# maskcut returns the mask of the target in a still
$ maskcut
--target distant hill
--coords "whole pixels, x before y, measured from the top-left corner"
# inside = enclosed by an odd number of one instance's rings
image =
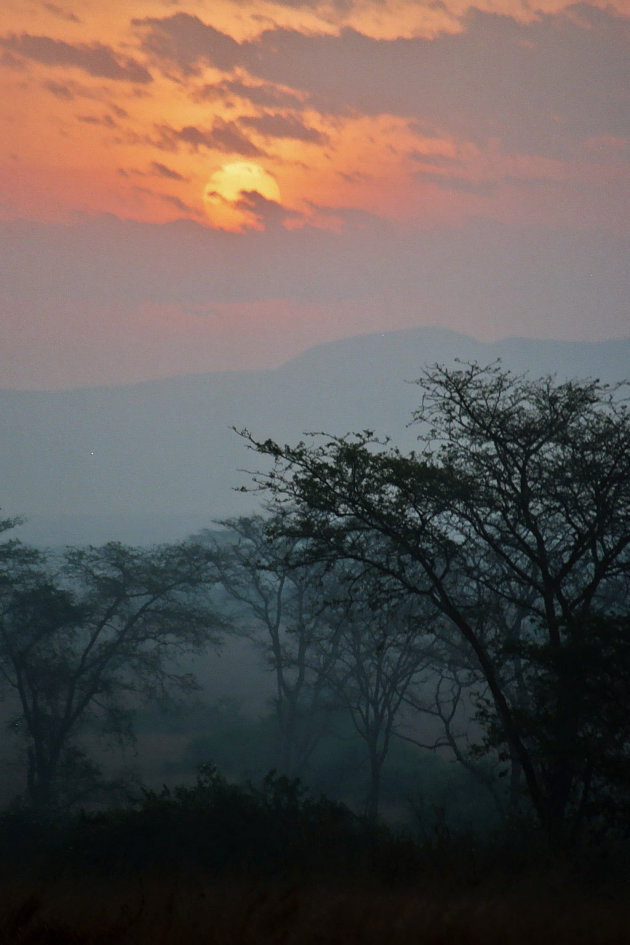
[[[259,460],[230,429],[246,427],[257,436],[293,441],[305,431],[320,430],[337,434],[368,427],[408,448],[414,443],[414,431],[405,428],[418,397],[413,381],[427,363],[451,363],[457,358],[487,364],[499,358],[511,369],[537,376],[556,372],[560,376],[597,377],[610,382],[626,379],[630,372],[630,339],[596,343],[509,339],[489,344],[439,328],[419,328],[350,338],[314,347],[275,370],[201,374],[140,383],[135,385],[50,392],[0,390],[0,504],[4,514],[22,514],[30,520],[15,533],[24,540],[43,544],[98,543],[113,538],[138,544],[180,538],[223,516],[251,512],[255,499],[232,491],[248,479],[239,469],[257,467]]]

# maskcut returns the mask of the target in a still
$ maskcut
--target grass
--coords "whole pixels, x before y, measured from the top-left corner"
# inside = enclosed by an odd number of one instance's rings
[[[591,893],[559,877],[524,877],[510,886],[487,886],[447,891],[441,889],[438,877],[397,888],[386,888],[369,880],[339,885],[258,879],[231,880],[173,877],[138,877],[123,883],[112,879],[86,882],[50,881],[34,885],[23,879],[5,880],[0,888],[0,942],[5,945],[102,945],[113,943],[133,945],[345,945],[451,945],[563,945],[620,945],[630,942],[630,907],[620,891]]]
[[[54,817],[16,808],[0,815],[0,945],[338,945],[630,945],[630,857],[625,843],[582,849],[580,857],[552,858],[532,835],[512,830],[485,839],[440,829],[419,842],[382,824],[376,830],[342,805],[309,795],[296,781],[269,773],[260,787],[231,785],[212,768],[201,769],[196,786],[147,793],[139,807]]]

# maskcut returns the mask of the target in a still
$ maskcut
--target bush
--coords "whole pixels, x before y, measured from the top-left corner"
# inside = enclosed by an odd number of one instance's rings
[[[157,791],[145,790],[136,806],[86,812],[60,819],[39,817],[23,810],[0,819],[0,855],[7,864],[19,849],[23,865],[65,874],[90,871],[112,875],[147,871],[157,873],[196,871],[215,874],[244,873],[282,876],[298,872],[306,874],[365,869],[370,864],[375,838],[370,826],[339,802],[313,797],[299,781],[270,771],[259,786],[230,784],[212,765],[201,765],[195,785]],[[381,827],[393,843],[393,833]]]

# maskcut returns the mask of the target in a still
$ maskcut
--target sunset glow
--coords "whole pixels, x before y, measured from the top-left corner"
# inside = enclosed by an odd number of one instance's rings
[[[185,216],[226,229],[261,225],[257,217],[208,200],[206,182],[228,165],[259,165],[279,184],[279,193],[252,188],[271,200],[283,195],[285,208],[308,221],[315,213],[314,203],[334,208],[351,202],[390,218],[427,217],[428,221],[476,212],[531,216],[530,181],[541,179],[535,156],[527,146],[514,173],[519,143],[500,134],[502,103],[493,82],[472,99],[470,88],[462,84],[459,98],[445,101],[435,54],[443,45],[445,70],[451,53],[462,70],[448,80],[457,86],[464,77],[465,57],[476,32],[480,42],[512,43],[522,55],[548,15],[551,26],[594,31],[599,23],[596,5],[564,14],[559,0],[541,5],[535,16],[514,0],[476,5],[473,12],[462,0],[445,5],[356,2],[337,13],[333,6],[222,2],[209,6],[193,0],[169,14],[158,0],[111,5],[100,2],[26,5],[10,0],[3,16],[2,59],[5,215],[65,219],[74,212],[108,212],[154,222]],[[590,137],[600,190],[619,173],[619,157],[608,128]],[[537,109],[541,135],[545,121],[567,124],[562,115],[544,114],[545,103],[522,98],[531,123]],[[564,184],[569,176],[568,153],[547,176]],[[553,48],[531,55],[532,67],[540,68],[540,55],[554,56]],[[414,84],[413,71],[420,85],[410,96],[403,83]],[[577,178],[590,174],[588,155]]]
[[[257,196],[276,203],[280,202],[280,191],[274,178],[259,165],[249,162],[233,162],[222,166],[213,173],[204,191],[204,203],[209,218],[212,224],[226,229],[243,229],[250,221],[252,215],[248,208],[248,198],[253,201]]]
[[[417,269],[411,249],[426,233],[482,225],[498,228],[497,246],[514,239],[513,270],[492,271],[498,304],[504,305],[501,286],[534,286],[536,267],[524,274],[522,244],[537,227],[536,247],[562,233],[563,246],[587,232],[594,240],[593,271],[615,295],[607,332],[624,331],[628,311],[617,311],[622,263],[611,276],[610,245],[628,237],[630,141],[630,16],[626,0],[594,0],[576,5],[565,0],[444,0],[373,0],[290,2],[267,0],[207,0],[104,2],[100,0],[5,0],[0,15],[0,214],[10,245],[18,247],[25,223],[41,227],[40,275],[59,242],[52,228],[63,225],[84,256],[104,219],[123,222],[132,259],[146,236],[148,260],[161,227],[198,226],[198,270],[188,275],[192,303],[169,288],[156,295],[155,279],[121,281],[121,311],[137,312],[141,306],[256,305],[276,300],[277,326],[285,324],[282,311],[302,311],[302,344],[319,337],[332,322],[339,333],[436,321],[463,328],[472,315],[442,301],[433,286],[411,285]],[[110,311],[111,299],[92,294],[90,276],[100,264],[89,260],[80,289],[52,285],[13,266],[0,292],[6,345],[24,345],[10,327],[32,320],[29,337],[40,337],[36,323],[45,309],[63,337],[78,316],[70,300],[77,293],[90,298],[90,311]],[[199,289],[197,273],[207,273],[200,248],[208,239],[214,255],[238,267],[238,285],[267,253],[271,263],[247,293],[213,285]],[[301,285],[280,265],[301,231],[312,268]],[[309,313],[331,304],[367,313],[360,322],[343,323],[330,312],[317,326]],[[409,249],[409,268],[398,293],[389,278]],[[574,321],[577,333],[598,334],[582,314]],[[388,265],[383,254],[400,238],[404,247]],[[518,330],[520,322],[512,315],[493,332]],[[364,254],[365,277],[351,268],[358,249]],[[481,271],[483,261],[463,262],[457,273]],[[545,297],[530,306],[542,327]],[[270,266],[277,276],[272,286],[263,284]],[[568,318],[550,330],[570,333]],[[372,306],[390,299],[379,317]],[[274,348],[280,358],[289,352],[280,342]],[[471,293],[462,287],[461,298],[467,307]],[[94,258],[115,270],[99,253]]]

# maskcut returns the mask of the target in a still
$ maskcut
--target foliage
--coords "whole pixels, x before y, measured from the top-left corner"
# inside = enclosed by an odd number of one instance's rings
[[[81,802],[101,784],[100,772],[77,739],[88,728],[123,743],[133,738],[131,708],[138,699],[164,700],[170,693],[191,691],[196,683],[190,674],[177,674],[173,659],[217,641],[221,622],[205,600],[204,589],[210,580],[206,552],[190,543],[139,550],[112,543],[100,548],[69,548],[60,557],[23,546],[18,541],[0,545],[0,678],[17,706],[10,725],[26,747],[27,800],[37,807],[69,806]]]
[[[435,617],[417,601],[392,600],[392,586],[385,590],[372,580],[367,583],[350,563],[299,564],[300,540],[282,538],[273,519],[254,517],[224,521],[229,530],[219,538],[208,535],[214,550],[219,579],[228,596],[245,609],[234,616],[245,623],[245,631],[259,648],[274,673],[276,682],[275,708],[280,736],[279,769],[287,774],[304,773],[331,720],[333,709],[343,705],[365,746],[370,771],[365,810],[374,821],[378,816],[381,777],[403,698],[427,659],[427,647],[420,647],[422,622]]]
[[[485,369],[473,364],[452,370],[438,365],[420,379],[421,403],[413,418],[420,427],[420,451],[405,455],[376,440],[370,431],[290,446],[258,441],[245,432],[252,448],[275,461],[272,469],[255,477],[255,486],[270,495],[276,533],[301,544],[306,561],[354,560],[368,577],[385,576],[401,593],[426,599],[440,612],[488,697],[480,719],[486,724],[487,747],[507,751],[506,758],[523,776],[524,788],[549,844],[559,848],[578,840],[590,812],[602,813],[594,793],[596,785],[610,782],[612,755],[621,769],[630,746],[624,728],[618,728],[605,753],[600,750],[613,708],[600,716],[590,693],[579,681],[589,677],[588,656],[595,626],[606,624],[615,608],[626,614],[630,567],[630,416],[618,390],[593,381],[529,380],[494,366]],[[618,626],[610,638],[612,656],[601,670],[600,685],[611,670],[613,690],[621,684],[615,665],[625,646]],[[629,781],[618,778],[616,792],[627,795]]]
[[[218,540],[206,532],[206,538],[213,552],[218,580],[231,600],[238,606],[233,619],[259,650],[274,676],[275,686],[274,704],[279,734],[278,768],[288,775],[304,774],[310,758],[326,728],[328,711],[331,707],[330,671],[337,657],[339,625],[331,620],[333,613],[327,598],[329,581],[324,569],[316,567],[293,567],[290,562],[296,543],[269,536],[269,522],[258,516],[227,520],[222,523],[229,531]]]
[[[412,684],[418,682],[429,661],[426,628],[430,616],[418,600],[396,600],[388,594],[383,600],[383,587],[376,589],[374,581],[366,583],[347,566],[329,572],[342,571],[337,580],[339,593],[345,588],[346,598],[339,601],[333,613],[340,628],[337,632],[337,655],[329,670],[330,685],[349,715],[356,731],[364,743],[369,765],[369,779],[365,808],[366,816],[375,823],[378,818],[382,775],[393,737],[397,731],[401,706]]]
[[[342,870],[351,862],[359,869],[369,855],[370,835],[366,825],[342,804],[311,795],[299,781],[270,771],[259,785],[229,783],[211,763],[200,766],[195,785],[164,788],[159,792],[145,789],[135,806],[83,813],[61,820],[35,815],[29,810],[15,811],[0,818],[0,850],[8,856],[21,831],[25,837],[26,858],[42,851],[50,868],[71,872],[87,870],[104,873],[201,871],[213,873],[241,872],[285,874],[294,870],[315,871]]]

